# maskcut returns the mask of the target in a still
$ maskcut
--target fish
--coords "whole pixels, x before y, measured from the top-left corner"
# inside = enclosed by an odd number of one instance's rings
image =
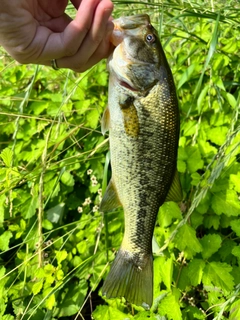
[[[153,301],[153,265],[152,240],[156,219],[160,206],[166,201],[180,201],[182,197],[180,182],[176,166],[180,124],[178,102],[173,77],[157,33],[151,23],[148,14],[142,14],[131,16],[124,16],[114,20],[114,28],[111,40],[115,48],[108,60],[109,80],[108,105],[104,112],[101,125],[103,134],[109,131],[110,154],[112,175],[100,205],[100,211],[108,212],[122,206],[124,213],[124,233],[122,243],[103,285],[102,294],[108,298],[124,297],[127,302],[150,309]]]

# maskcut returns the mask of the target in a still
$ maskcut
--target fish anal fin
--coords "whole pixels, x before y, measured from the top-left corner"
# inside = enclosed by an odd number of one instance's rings
[[[102,290],[103,295],[109,298],[124,297],[127,301],[136,305],[141,306],[148,310],[149,310],[152,304],[153,296],[153,262],[152,255],[150,254],[144,256],[144,260],[139,267],[136,263],[136,258],[131,252],[121,249],[120,248],[112,265],[109,273],[104,283]]]
[[[118,197],[113,180],[111,179],[104,194],[103,198],[101,202],[99,210],[103,212],[107,212],[117,208],[117,207],[121,206],[121,203]]]
[[[176,170],[173,181],[167,196],[165,201],[172,201],[177,202],[181,201],[183,197],[182,190],[179,177],[177,170]]]
[[[101,131],[104,136],[105,134],[109,129],[110,119],[110,115],[109,108],[108,105],[104,111],[101,122]]]

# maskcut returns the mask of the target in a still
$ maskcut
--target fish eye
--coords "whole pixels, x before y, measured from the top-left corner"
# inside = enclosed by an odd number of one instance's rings
[[[149,43],[151,43],[155,42],[155,36],[152,34],[148,34],[146,37],[146,41]]]

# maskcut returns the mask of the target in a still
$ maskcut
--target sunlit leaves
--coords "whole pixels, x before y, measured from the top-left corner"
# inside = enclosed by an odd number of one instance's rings
[[[202,254],[203,259],[206,259],[210,257],[216,252],[218,251],[218,250],[221,246],[222,239],[221,238],[218,234],[207,234],[209,235],[205,235],[200,241],[201,244],[203,249],[201,254]]]
[[[202,247],[198,239],[197,239],[195,230],[188,225],[189,224],[184,224],[179,230],[174,240],[175,245],[179,250],[184,252],[185,256],[190,259],[198,253],[202,251]]]
[[[225,292],[230,292],[233,288],[234,284],[232,274],[231,276],[232,267],[228,264],[226,263],[222,263],[213,261],[213,262],[208,263],[204,269],[203,278],[203,282],[204,286],[207,291],[213,291],[215,286],[219,291],[222,290]]]
[[[170,319],[182,320],[182,316],[179,303],[180,294],[179,290],[175,289],[173,289],[172,293],[169,293],[161,302],[158,310],[161,316],[162,315],[163,316],[167,314]]]
[[[6,231],[0,235],[0,251],[5,251],[9,249],[9,244],[10,240],[12,237],[12,232],[10,231]]]

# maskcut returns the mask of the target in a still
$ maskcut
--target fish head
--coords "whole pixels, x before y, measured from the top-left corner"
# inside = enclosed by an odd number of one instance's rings
[[[120,84],[130,90],[144,92],[148,90],[160,79],[160,69],[162,65],[166,64],[166,59],[157,32],[151,24],[149,16],[146,14],[123,17],[113,20],[114,28],[111,38],[112,42],[116,47],[112,55],[109,60],[108,66],[110,73],[114,74],[115,78],[118,79]]]

